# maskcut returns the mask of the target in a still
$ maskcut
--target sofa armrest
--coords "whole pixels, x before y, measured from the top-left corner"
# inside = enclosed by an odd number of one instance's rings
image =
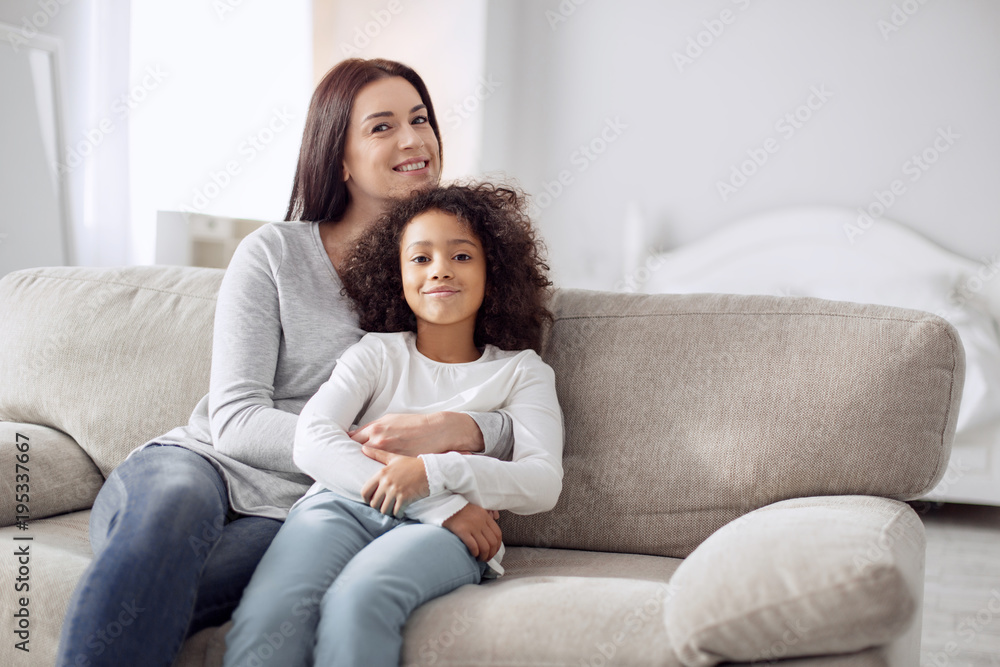
[[[785,500],[755,510],[718,530],[685,559],[670,582],[675,594],[664,615],[672,646],[686,667],[713,665],[726,661],[749,662],[777,660],[788,657],[847,653],[912,639],[907,630],[917,624],[916,639],[918,643],[925,540],[923,525],[914,511],[903,502],[868,496],[829,496]],[[893,646],[890,655],[895,657],[920,648]]]
[[[0,526],[10,526],[16,522],[18,504],[27,506],[29,521],[78,510],[90,508],[104,480],[93,461],[73,439],[60,431],[44,426],[12,422],[0,422],[0,439],[2,455],[0,459],[0,487],[3,493],[0,499]]]

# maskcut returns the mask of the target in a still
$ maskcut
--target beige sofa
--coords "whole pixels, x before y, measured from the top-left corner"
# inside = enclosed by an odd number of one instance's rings
[[[963,347],[946,321],[922,312],[802,298],[714,295],[633,295],[561,290],[553,301],[556,320],[545,342],[544,358],[554,368],[566,421],[565,484],[557,508],[541,516],[503,516],[507,575],[492,583],[464,587],[417,610],[407,626],[403,665],[711,665],[723,662],[819,667],[914,666],[918,664],[924,557],[923,525],[906,502],[934,487],[947,464],[964,372]],[[119,269],[47,268],[15,272],[0,280],[0,434],[4,462],[0,473],[4,633],[0,664],[52,665],[63,611],[77,579],[91,558],[87,535],[88,509],[105,476],[136,446],[182,422],[207,389],[214,300],[222,270],[133,266]],[[218,665],[223,633],[211,628],[188,640],[181,664]],[[15,503],[15,455],[29,471],[27,507]],[[17,649],[19,623],[27,634],[29,654]],[[30,555],[23,564],[12,553],[26,544]],[[27,509],[26,531],[11,524]],[[15,591],[18,576],[26,577],[30,591]]]

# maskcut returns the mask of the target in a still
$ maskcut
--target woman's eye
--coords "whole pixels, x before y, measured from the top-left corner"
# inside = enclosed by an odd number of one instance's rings
[[[413,124],[418,124],[427,123],[429,119],[425,116],[417,116],[410,122]]]
[[[372,128],[372,133],[381,132],[388,130],[390,126],[386,123],[380,123]]]

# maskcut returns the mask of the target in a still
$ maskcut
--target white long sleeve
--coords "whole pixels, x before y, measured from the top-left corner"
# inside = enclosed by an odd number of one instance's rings
[[[421,456],[427,472],[431,495],[410,505],[404,512],[410,518],[438,525],[470,501],[487,509],[505,509],[524,514],[552,509],[561,490],[562,419],[555,390],[554,372],[532,351],[507,352],[488,345],[479,360],[462,364],[446,364],[427,359],[416,350],[414,334],[369,334],[342,355],[329,379],[303,408],[296,431],[293,461],[321,486],[361,502],[360,489],[383,465],[362,454],[360,446],[345,434],[354,423],[361,426],[387,413],[429,413],[441,411],[503,411],[511,418],[514,443],[512,461],[453,453]]]
[[[461,494],[470,502],[489,509],[505,509],[522,515],[551,510],[558,500],[563,475],[562,464],[563,424],[555,390],[554,372],[536,355],[527,355],[519,360],[514,390],[500,408],[512,417],[514,440],[512,460],[508,462],[485,457],[471,457],[454,452],[422,455],[432,495],[446,490]]]

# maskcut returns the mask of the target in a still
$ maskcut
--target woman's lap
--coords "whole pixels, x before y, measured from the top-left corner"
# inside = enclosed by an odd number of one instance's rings
[[[260,541],[268,541],[275,531],[267,523],[241,524],[242,519],[225,526],[228,503],[226,485],[212,464],[194,452],[175,446],[150,446],[134,454],[111,473],[96,500],[91,517],[90,534],[95,557],[79,583],[68,608],[61,639],[60,661],[73,665],[82,655],[91,664],[170,664],[188,634],[189,622],[220,621],[237,602],[243,586],[237,581],[243,572],[247,580],[256,558],[266,549],[266,544],[236,546],[233,539],[222,539],[223,535],[256,535]],[[216,544],[229,545],[228,549],[215,549]],[[117,622],[124,613],[128,624]],[[118,630],[112,638],[107,628]]]

